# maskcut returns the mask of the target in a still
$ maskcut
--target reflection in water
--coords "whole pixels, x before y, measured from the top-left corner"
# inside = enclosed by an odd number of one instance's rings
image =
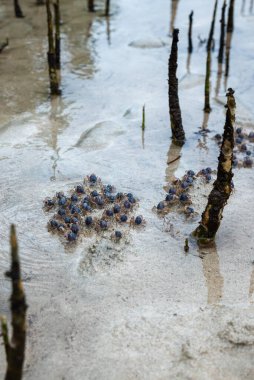
[[[203,249],[199,246],[198,251],[199,255],[202,260],[203,271],[205,278],[207,286],[207,303],[211,305],[212,304],[216,304],[220,303],[223,293],[223,288],[224,280],[220,272],[219,262],[219,258],[215,242],[211,247]]]
[[[46,138],[49,147],[54,151],[54,155],[52,157],[52,162],[53,160],[52,167],[53,173],[51,177],[52,181],[56,180],[57,163],[59,159],[59,153],[60,149],[58,146],[58,136],[59,132],[66,128],[69,125],[65,116],[63,116],[64,106],[65,108],[63,101],[61,97],[54,97],[51,101],[51,105],[49,118],[50,122],[50,139]],[[45,132],[47,133],[47,129]]]
[[[187,58],[187,65],[186,63],[187,74],[190,74],[191,73],[190,70],[191,57],[191,53],[188,53]]]
[[[254,302],[254,298],[252,301],[252,297],[254,293],[254,267],[251,274],[250,282],[249,293],[249,298],[251,303],[253,303]]]
[[[182,147],[177,145],[172,142],[171,142],[167,157],[167,163],[165,179],[167,184],[169,184],[173,181],[175,177],[175,173],[178,168],[180,162],[181,152]],[[165,185],[164,190],[167,190],[167,186],[166,187]]]
[[[142,148],[145,149],[145,130],[142,129]]]
[[[109,45],[111,45],[111,36],[110,21],[110,17],[106,17],[106,26],[107,40]]]
[[[220,89],[221,82],[222,72],[222,66],[224,66],[220,63],[218,64],[217,79],[215,91],[215,96],[217,99]]]
[[[203,116],[202,131],[206,131],[208,128],[207,129],[208,125],[209,119],[210,114],[206,112],[205,113],[204,111]]]
[[[91,40],[93,29],[97,25],[96,20],[97,21],[95,14],[90,12],[83,13],[83,4],[79,1],[75,0],[72,7],[69,7],[68,2],[62,4],[62,11],[64,22],[62,28],[62,34],[63,46],[62,50],[63,54],[63,64],[70,65],[72,72],[84,77],[91,78],[94,73],[94,50],[93,52],[94,45]]]
[[[170,29],[170,34],[174,33],[173,32],[175,21],[177,13],[177,11],[179,3],[180,0],[171,0],[171,12]]]
[[[204,112],[203,115],[203,120],[202,124],[201,131],[200,130],[201,137],[198,141],[198,147],[203,149],[208,150],[207,143],[207,133],[209,132],[208,125],[210,113]]]
[[[253,11],[254,1],[254,0],[250,0],[249,14],[250,13],[251,15]]]
[[[231,32],[227,32],[226,39],[226,55],[225,72],[225,77],[228,77],[229,73],[230,63],[230,54],[232,39],[232,34]]]
[[[46,143],[50,149],[52,149],[53,153],[51,157],[52,163],[52,170],[53,172],[50,178],[52,181],[56,180],[57,163],[59,159],[59,155],[60,147],[58,147],[58,136],[61,131],[69,126],[68,120],[64,114],[64,110],[66,107],[66,105],[61,97],[57,96],[51,98],[50,103],[49,116],[45,123],[42,123],[40,129],[40,136]]]
[[[246,0],[242,0],[241,14],[243,15],[245,11],[245,6]]]

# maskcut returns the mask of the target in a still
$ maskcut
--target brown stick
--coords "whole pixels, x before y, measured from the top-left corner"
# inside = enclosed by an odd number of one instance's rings
[[[10,300],[11,304],[12,322],[12,338],[10,343],[8,339],[8,334],[7,325],[2,318],[2,328],[4,339],[5,348],[7,360],[7,369],[5,377],[5,380],[21,380],[22,378],[23,365],[25,357],[26,331],[26,314],[27,306],[21,278],[20,262],[19,261],[17,239],[14,224],[11,228],[10,242],[11,246],[11,270],[5,274],[12,280],[12,294]]]
[[[225,16],[226,4],[226,0],[224,0],[223,7],[222,5],[221,21],[220,19],[221,26],[220,41],[220,45],[218,59],[218,63],[221,64],[223,63],[224,52],[225,40]]]
[[[233,161],[234,136],[235,109],[236,105],[234,96],[234,92],[232,89],[228,89],[227,98],[227,105],[226,122],[225,122],[223,138],[219,159],[217,174],[217,178],[213,185],[213,188],[208,198],[208,202],[205,211],[203,212],[200,224],[194,232],[193,235],[197,237],[198,241],[203,243],[207,243],[215,238],[215,236],[219,228],[221,222],[223,210],[229,198],[232,191],[232,181],[233,175],[232,171]]]
[[[176,75],[177,69],[178,63],[177,65],[178,53],[178,39],[179,29],[174,29],[173,34],[173,38],[170,57],[169,56],[168,73],[168,80],[169,88],[168,92],[169,98],[169,108],[171,125],[172,135],[173,142],[179,145],[183,145],[185,141],[185,134],[182,123],[181,111],[179,102],[178,91],[178,79]]]

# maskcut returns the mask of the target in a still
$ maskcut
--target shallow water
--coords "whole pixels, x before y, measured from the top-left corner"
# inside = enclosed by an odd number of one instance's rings
[[[0,40],[9,35],[10,46],[0,54],[0,74],[2,86],[0,108],[0,147],[1,185],[0,206],[2,222],[0,268],[1,273],[0,314],[8,314],[9,283],[2,275],[9,265],[9,223],[16,223],[29,310],[27,358],[24,379],[115,379],[212,379],[253,379],[254,321],[253,317],[254,281],[252,226],[253,169],[235,169],[235,190],[224,212],[224,218],[213,249],[197,249],[193,244],[188,255],[183,254],[184,239],[195,227],[199,221],[187,222],[177,214],[169,214],[165,222],[151,210],[164,196],[166,187],[173,176],[182,176],[187,169],[198,170],[206,166],[217,167],[218,146],[212,138],[217,133],[222,133],[225,116],[225,92],[228,85],[236,90],[237,123],[250,131],[254,125],[254,114],[252,105],[253,85],[253,15],[247,0],[244,9],[241,1],[236,2],[235,19],[228,83],[222,78],[218,89],[217,60],[219,33],[220,1],[217,16],[212,67],[212,112],[206,121],[202,113],[206,55],[205,46],[198,46],[198,35],[205,39],[208,34],[213,2],[179,0],[174,21],[169,0],[120,1],[112,1],[112,16],[107,21],[103,16],[103,2],[98,1],[98,13],[91,15],[86,13],[84,0],[62,1],[62,97],[51,99],[48,94],[46,17],[44,7],[37,7],[27,0],[22,2],[25,19],[14,19],[12,6],[5,0],[0,7]],[[140,212],[146,220],[146,229],[129,232],[129,245],[117,247],[100,237],[83,240],[75,246],[63,245],[57,236],[50,235],[47,230],[47,217],[42,208],[44,198],[61,190],[67,191],[92,172],[124,192],[134,192],[139,198]],[[168,110],[167,83],[167,64],[171,42],[170,33],[173,23],[180,31],[178,76],[180,101],[187,141],[182,150],[171,145]],[[188,68],[187,46],[188,14],[194,9],[193,37],[194,49]],[[206,202],[204,195],[210,190],[202,187],[195,190],[194,207],[201,214]],[[141,136],[142,108],[146,104],[146,130]],[[0,377],[4,372],[4,352],[0,350]],[[197,134],[205,123],[211,132],[204,136]],[[179,155],[180,159],[172,164],[166,164]]]

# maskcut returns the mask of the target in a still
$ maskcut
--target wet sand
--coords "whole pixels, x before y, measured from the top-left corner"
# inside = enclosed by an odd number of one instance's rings
[[[229,86],[236,90],[237,124],[249,131],[254,128],[252,51],[253,19],[249,3],[236,2],[235,22],[230,59],[230,74],[226,84],[223,74],[218,88],[217,64],[220,4],[215,33],[215,51],[212,58],[212,111],[207,121],[202,113],[206,57],[205,46],[198,46],[198,35],[205,39],[208,35],[213,4],[206,5],[200,0],[179,0],[173,10],[168,0],[129,1],[112,1],[112,15],[108,21],[101,15],[104,9],[103,2],[98,0],[98,13],[91,15],[87,14],[84,0],[62,1],[62,97],[51,99],[48,92],[46,8],[34,6],[35,1],[22,0],[22,9],[27,18],[15,20],[11,3],[5,0],[0,5],[0,41],[9,36],[10,44],[0,55],[0,173],[1,193],[0,198],[1,224],[0,283],[0,313],[9,316],[10,283],[3,276],[9,265],[9,226],[14,222],[17,228],[24,281],[28,303],[28,337],[24,379],[122,379],[184,379],[233,380],[254,378],[254,259],[252,231],[254,169],[234,169],[235,190],[224,212],[223,220],[213,248],[199,249],[191,244],[189,255],[184,254],[184,240],[195,228],[199,219],[189,222],[177,214],[169,214],[166,222],[174,224],[174,231],[168,232],[165,222],[151,210],[165,195],[165,189],[173,176],[182,176],[187,169],[199,170],[204,167],[217,168],[218,146],[212,138],[216,133],[222,133],[225,119],[225,90]],[[47,230],[48,215],[42,209],[44,198],[61,190],[67,191],[92,172],[124,192],[133,192],[139,197],[140,212],[146,220],[146,229],[129,232],[129,243],[120,249],[99,236],[83,240],[76,245],[63,245],[57,236],[50,235]],[[169,33],[174,25],[180,28],[178,77],[180,102],[187,141],[181,151],[171,146],[167,91],[167,64],[171,40]],[[206,203],[205,195],[210,189],[200,187],[193,196],[196,211],[201,213]],[[194,9],[193,39],[194,52],[188,61],[188,14]],[[0,378],[4,377],[5,365],[4,350],[0,345]],[[142,106],[146,104],[146,130],[142,139]],[[204,136],[197,134],[205,123],[211,132]],[[166,164],[179,155],[180,159],[172,164]]]

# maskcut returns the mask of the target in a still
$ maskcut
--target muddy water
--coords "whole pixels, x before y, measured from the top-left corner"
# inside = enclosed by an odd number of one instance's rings
[[[97,14],[87,15],[84,1],[62,1],[62,97],[51,99],[48,94],[48,81],[46,60],[47,42],[44,7],[36,7],[30,0],[21,1],[26,19],[15,19],[9,1],[3,0],[0,7],[0,40],[9,35],[10,45],[0,56],[1,101],[0,105],[1,227],[1,272],[0,313],[8,314],[9,282],[2,276],[9,264],[9,225],[14,222],[17,227],[25,286],[29,305],[28,342],[24,379],[158,379],[253,379],[254,323],[253,315],[254,287],[252,212],[254,171],[250,169],[235,170],[235,191],[227,206],[215,246],[210,249],[197,249],[193,244],[187,257],[183,252],[184,239],[196,227],[198,219],[188,223],[180,215],[171,214],[164,220],[153,213],[152,209],[165,195],[164,189],[173,177],[183,175],[186,169],[198,170],[206,166],[217,167],[218,147],[212,137],[223,130],[225,91],[228,85],[236,89],[237,123],[250,130],[254,127],[252,53],[253,17],[251,3],[238,1],[236,5],[228,84],[223,76],[217,77],[217,59],[219,35],[219,14],[217,18],[212,68],[212,112],[207,120],[202,113],[206,55],[204,46],[199,46],[198,35],[205,39],[208,34],[213,2],[179,0],[171,2],[167,0],[121,1],[112,1],[112,15],[108,21],[103,16],[103,2],[98,1]],[[147,222],[146,228],[128,233],[128,244],[117,246],[100,237],[83,240],[76,246],[63,245],[57,237],[49,234],[46,227],[48,217],[42,209],[43,198],[60,190],[69,190],[87,174],[94,172],[120,190],[134,192],[140,200],[140,210]],[[181,150],[171,145],[167,93],[167,63],[171,41],[170,34],[173,25],[180,27],[179,60],[178,74],[183,121],[188,141]],[[188,13],[194,9],[193,37],[194,53],[188,59],[187,52]],[[202,212],[209,188],[195,189],[194,206],[198,213]],[[141,136],[142,106],[146,104],[146,131]],[[0,377],[4,372],[4,351],[0,350]],[[198,133],[205,125],[211,132],[204,136]],[[180,159],[172,164],[166,164],[179,155]]]

